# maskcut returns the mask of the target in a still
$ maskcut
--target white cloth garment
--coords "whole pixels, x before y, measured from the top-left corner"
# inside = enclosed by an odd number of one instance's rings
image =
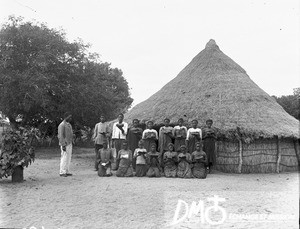
[[[66,151],[63,151],[63,146],[61,146],[61,153],[60,170],[60,174],[65,174],[70,173],[70,165],[72,153],[72,143],[66,146]]]
[[[193,132],[194,133],[199,133],[200,139],[202,139],[202,132],[200,128],[189,128],[187,132],[187,135],[186,140],[190,140],[189,139]]]
[[[126,139],[126,137],[128,129],[128,124],[126,122],[122,122],[123,126],[124,134],[122,132],[117,126],[118,122],[117,122],[113,124],[112,137],[112,139]]]

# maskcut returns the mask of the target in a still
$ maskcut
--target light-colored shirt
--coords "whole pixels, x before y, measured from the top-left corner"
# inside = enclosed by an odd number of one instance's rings
[[[118,159],[119,161],[119,167],[126,167],[131,166],[132,158],[132,152],[131,150],[127,150],[121,149],[118,153],[117,161]]]
[[[124,131],[124,135],[122,132],[117,126],[117,124],[120,122],[117,122],[113,124],[112,133],[112,139],[126,139],[126,137],[128,129],[128,124],[125,122],[120,123],[123,124],[123,127],[122,127]]]
[[[189,139],[192,135],[192,133],[199,133],[200,139],[202,139],[202,132],[200,128],[189,128],[187,132],[187,135],[186,140],[190,140]]]
[[[65,120],[61,122],[58,127],[58,133],[59,145],[64,146],[68,146],[66,145],[72,144],[73,140],[73,132],[71,124],[68,122],[66,122]]]
[[[105,142],[107,142],[107,137],[109,133],[109,128],[107,124],[106,123],[102,123],[100,122],[95,125],[93,137],[95,144],[101,144],[101,145]]]
[[[154,129],[146,129],[143,131],[142,138],[142,139],[146,139],[149,138],[150,135],[153,134],[156,140],[157,138],[158,140],[158,134],[156,130]]]
[[[187,128],[185,126],[181,126],[177,125],[178,126],[175,126],[173,130],[173,134],[175,138],[186,138],[187,132]]]
[[[145,160],[146,154],[145,155],[144,153],[145,157],[141,155],[139,156],[138,157],[138,152],[143,152],[147,153],[147,150],[144,148],[139,148],[135,149],[134,153],[134,157],[136,157],[136,164],[146,164],[146,158]]]

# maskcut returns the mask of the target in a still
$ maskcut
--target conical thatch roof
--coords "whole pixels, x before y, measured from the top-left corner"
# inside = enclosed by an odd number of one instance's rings
[[[214,126],[225,133],[234,132],[238,127],[243,134],[258,137],[274,137],[272,136],[299,138],[299,121],[285,112],[283,108],[270,96],[255,84],[247,74],[245,70],[222,52],[217,45],[214,40],[210,40],[204,49],[197,55],[191,61],[177,76],[151,97],[132,108],[125,116],[125,120],[130,121],[135,118],[142,120],[152,120],[156,123],[161,123],[165,117],[171,118],[171,122],[176,122],[178,118],[182,117],[189,121],[197,119],[201,125],[209,118],[214,119]]]

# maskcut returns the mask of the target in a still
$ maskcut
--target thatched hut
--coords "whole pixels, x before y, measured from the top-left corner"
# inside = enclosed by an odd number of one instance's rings
[[[187,122],[196,119],[203,125],[208,118],[214,119],[214,125],[219,131],[219,137],[216,148],[217,162],[216,168],[220,171],[245,173],[256,172],[270,172],[293,171],[298,170],[299,158],[299,121],[285,112],[283,108],[270,96],[260,88],[251,80],[246,71],[220,50],[214,40],[210,40],[202,51],[173,79],[148,99],[133,107],[125,116],[125,120],[130,121],[135,118],[143,120],[152,120],[157,123],[161,123],[164,118],[169,117],[174,123],[180,117],[185,117]]]

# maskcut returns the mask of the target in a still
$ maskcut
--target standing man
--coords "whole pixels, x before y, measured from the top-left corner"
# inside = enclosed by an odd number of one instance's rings
[[[93,138],[95,145],[95,152],[96,156],[95,163],[95,171],[98,171],[98,165],[97,161],[99,150],[103,148],[103,144],[106,143],[106,144],[108,143],[109,129],[108,125],[105,123],[105,119],[103,115],[101,115],[100,118],[100,122],[95,125],[94,131]]]
[[[123,121],[124,117],[124,116],[121,112],[118,117],[118,122],[117,122],[113,124],[112,133],[112,142],[113,146],[117,149],[116,150],[118,156],[118,152],[121,150],[123,143],[126,139],[127,132],[128,130],[128,125],[127,123]]]
[[[73,176],[71,175],[73,174],[69,173],[70,169],[70,165],[72,153],[73,133],[72,127],[70,123],[72,117],[71,113],[67,112],[66,112],[64,116],[64,120],[59,124],[58,129],[58,135],[59,143],[61,150],[60,173],[59,171],[61,177]]]

